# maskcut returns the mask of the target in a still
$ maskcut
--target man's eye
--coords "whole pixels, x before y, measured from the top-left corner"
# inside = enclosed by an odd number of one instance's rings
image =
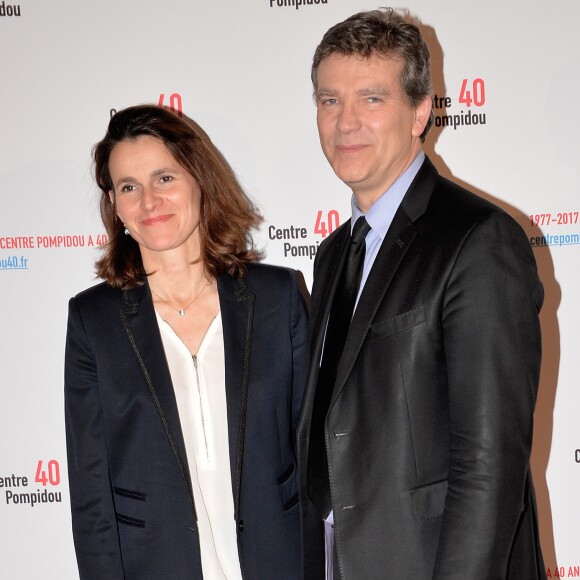
[[[166,183],[171,181],[173,180],[173,176],[167,175],[163,175],[165,176],[161,176],[160,180],[162,183]]]
[[[128,184],[122,186],[120,191],[123,193],[128,192],[134,191],[136,189],[134,185],[128,185]]]
[[[378,97],[367,97],[367,102],[372,103],[377,103],[381,102],[381,99]]]

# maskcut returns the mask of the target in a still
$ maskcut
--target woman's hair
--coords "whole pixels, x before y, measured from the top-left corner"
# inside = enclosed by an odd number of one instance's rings
[[[201,246],[201,259],[207,272],[214,277],[224,273],[237,277],[242,275],[247,264],[260,258],[261,254],[254,246],[250,231],[261,223],[262,218],[251,200],[246,196],[236,178],[232,169],[204,131],[194,122],[168,109],[152,105],[140,105],[127,108],[116,113],[111,119],[105,137],[93,147],[95,180],[101,191],[100,204],[101,217],[108,236],[108,242],[102,246],[103,254],[96,264],[96,274],[114,287],[125,289],[141,285],[146,274],[138,244],[131,236],[124,234],[124,226],[116,213],[114,189],[109,169],[110,154],[118,143],[144,136],[156,137],[164,144],[175,159],[195,180],[201,192],[199,233]]]

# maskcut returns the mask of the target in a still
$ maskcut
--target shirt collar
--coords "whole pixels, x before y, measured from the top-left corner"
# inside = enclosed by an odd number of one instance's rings
[[[372,230],[378,234],[383,240],[385,236],[397,210],[412,181],[418,172],[425,158],[425,153],[421,150],[410,165],[401,175],[371,206],[365,215],[358,207],[354,195],[351,197],[351,209],[352,213],[351,226],[351,234],[355,221],[364,214]]]

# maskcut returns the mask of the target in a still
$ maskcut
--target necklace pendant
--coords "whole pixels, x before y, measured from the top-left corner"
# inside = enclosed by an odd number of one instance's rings
[[[178,312],[179,316],[183,317],[185,314],[185,310],[183,309],[179,309]]]

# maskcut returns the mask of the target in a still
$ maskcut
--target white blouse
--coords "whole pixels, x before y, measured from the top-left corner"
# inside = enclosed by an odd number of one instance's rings
[[[241,580],[242,576],[238,554],[229,455],[223,333],[221,312],[211,323],[199,347],[197,354],[193,356],[168,323],[156,312],[162,340],[173,384],[186,450],[197,514],[203,575],[205,580]]]

